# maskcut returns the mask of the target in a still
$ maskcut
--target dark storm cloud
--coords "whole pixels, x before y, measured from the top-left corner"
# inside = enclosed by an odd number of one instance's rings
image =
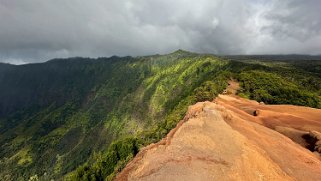
[[[53,57],[87,56],[92,57],[118,55],[143,55],[170,52],[180,48],[198,52],[206,52],[222,54],[287,53],[303,53],[316,54],[321,52],[321,16],[319,8],[321,4],[319,0],[304,1],[300,0],[276,0],[272,1],[262,0],[201,0],[197,1],[187,0],[137,0],[133,1],[127,0],[43,0],[0,0],[0,61],[18,63],[44,61]]]

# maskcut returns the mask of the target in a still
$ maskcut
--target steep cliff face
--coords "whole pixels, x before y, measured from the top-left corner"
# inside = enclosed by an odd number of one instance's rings
[[[321,161],[319,155],[313,153],[305,147],[309,143],[302,136],[310,131],[319,132],[321,128],[321,110],[303,107],[284,105],[274,106],[261,104],[232,95],[221,95],[212,102],[200,102],[190,107],[186,117],[161,142],[149,146],[142,150],[138,154],[117,177],[116,180],[317,180],[321,178]]]

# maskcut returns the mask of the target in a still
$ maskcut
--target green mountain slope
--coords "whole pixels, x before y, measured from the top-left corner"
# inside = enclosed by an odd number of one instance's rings
[[[320,64],[319,60],[309,61],[312,66],[307,66],[304,62],[285,60],[261,60],[197,54],[180,50],[170,54],[141,57],[118,57],[91,59],[83,58],[58,59],[39,64],[34,64],[15,66],[0,63],[0,164],[1,168],[0,177],[9,180],[25,180],[31,177],[43,179],[59,178],[80,180],[84,179],[99,180],[107,178],[111,179],[138,151],[143,146],[159,140],[182,119],[188,106],[198,101],[211,100],[226,87],[228,78],[233,77],[239,79],[242,86],[241,95],[269,103],[284,103],[302,105],[321,108],[320,88],[321,76],[316,71]]]

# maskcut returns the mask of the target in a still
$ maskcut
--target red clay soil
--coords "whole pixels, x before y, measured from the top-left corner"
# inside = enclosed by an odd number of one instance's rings
[[[254,122],[274,130],[285,135],[303,146],[307,146],[307,144],[303,137],[304,135],[308,135],[310,131],[314,131],[321,132],[321,110],[307,107],[288,105],[268,105],[260,104],[255,101],[244,99],[237,96],[231,95],[219,95],[215,102],[231,111],[239,117],[248,121]],[[257,115],[253,116],[255,112]]]
[[[229,80],[228,82],[228,86],[224,92],[226,94],[231,94],[235,95],[240,87],[239,83],[233,80]]]
[[[190,107],[185,118],[160,142],[149,146],[140,151],[134,159],[117,175],[116,180],[240,180],[309,180],[314,181],[321,180],[321,161],[319,155],[304,147],[309,146],[312,151],[321,150],[321,110],[304,107],[288,105],[266,105],[232,95],[220,95],[212,102],[200,102]]]

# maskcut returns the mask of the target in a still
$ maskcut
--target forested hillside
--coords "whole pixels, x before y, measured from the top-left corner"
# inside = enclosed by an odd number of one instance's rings
[[[242,88],[239,93],[241,96],[272,104],[293,104],[321,108],[321,76],[319,70],[321,66],[321,60],[307,60],[269,59],[259,60],[254,58],[234,57],[220,57],[212,55],[196,54],[180,50],[170,54],[139,57],[116,57],[92,59],[85,58],[56,59],[44,63],[36,64],[18,65],[0,64],[0,164],[1,168],[0,177],[6,180],[26,180],[31,177],[35,179],[71,179],[75,180],[86,179],[95,180],[112,179],[139,150],[143,146],[159,140],[165,136],[177,123],[184,116],[188,106],[200,101],[211,100],[227,86],[227,80],[231,78],[239,79]]]

